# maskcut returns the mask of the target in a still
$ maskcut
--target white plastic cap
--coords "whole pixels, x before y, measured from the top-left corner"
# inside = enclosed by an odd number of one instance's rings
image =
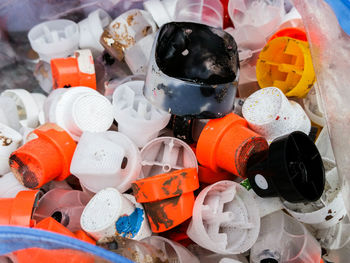
[[[122,45],[124,49],[128,49],[134,45],[140,40],[150,34],[154,33],[157,29],[157,27],[153,20],[151,15],[146,11],[138,9],[131,9],[118,17],[112,21],[108,27],[110,33],[115,41]]]
[[[10,172],[9,159],[10,156],[12,152],[16,150],[20,145],[22,138],[21,134],[19,133],[15,130],[1,123],[0,124],[0,175],[3,175],[9,172]]]
[[[314,228],[318,229],[322,229],[331,227],[338,223],[346,215],[346,211],[342,196],[341,189],[341,182],[337,172],[335,165],[330,171],[326,172],[326,177],[325,190],[319,201],[314,202],[310,203],[295,203],[284,202],[284,206],[291,215],[299,221],[307,224],[311,224]]]
[[[104,29],[111,21],[111,17],[102,9],[97,9],[89,14],[88,17],[78,23],[79,27],[80,34],[79,45],[81,49],[86,48],[90,49],[94,54],[98,54],[103,52],[104,48],[99,41]]]
[[[10,172],[0,177],[0,198],[14,198],[17,194],[17,193],[21,191],[30,190],[22,185],[12,173]]]
[[[97,240],[104,237],[110,237],[115,235],[117,231],[116,223],[121,216],[125,215],[129,215],[134,212],[135,208],[132,202],[125,197],[117,190],[113,188],[107,188],[98,192],[89,202],[86,206],[81,216],[80,221],[81,226],[84,231],[88,233]]]
[[[45,115],[47,121],[55,123],[67,131],[71,136],[76,142],[84,131],[95,132],[102,132],[107,130],[113,124],[113,111],[112,106],[108,99],[91,88],[85,87],[73,87],[66,89],[58,89],[52,92],[45,103]]]
[[[311,121],[322,127],[325,126],[325,120],[322,112],[322,108],[319,104],[319,102],[317,94],[317,90],[314,85],[310,90],[307,95],[303,100],[304,106],[305,111]]]
[[[285,13],[284,4],[284,0],[261,1],[257,0],[229,0],[228,7],[228,12],[231,19],[235,27],[238,28],[244,25],[251,25],[258,28],[260,32],[264,34],[265,37],[269,36],[272,32],[276,30],[280,24]]]
[[[18,115],[17,108],[15,100],[9,97],[5,96],[0,96],[0,123],[1,123],[8,126],[13,129],[19,131],[21,127],[21,125],[19,121],[19,117]]]
[[[248,122],[250,127],[259,134],[265,137],[269,144],[276,138],[294,131],[301,131],[308,135],[311,128],[311,123],[306,114],[300,105],[293,101],[288,101],[288,100],[281,90],[275,87],[266,87],[268,88],[261,89],[255,92],[247,98],[243,105],[242,112],[243,116]]]
[[[143,91],[144,81],[132,81],[125,83],[116,88],[113,94],[113,106],[115,119],[118,123],[118,130],[128,136],[139,147],[143,147],[148,142],[158,136],[159,131],[165,127],[169,121],[171,116],[170,114],[152,105],[143,95]]]
[[[260,227],[260,221],[259,210],[256,203],[244,187],[232,181],[220,181],[203,189],[197,197],[194,206],[192,219],[187,231],[187,235],[195,242],[201,246],[211,251],[221,254],[240,254],[250,249],[258,238]]]
[[[96,192],[107,187],[113,187],[123,193],[131,187],[131,182],[135,180],[139,177],[141,168],[140,161],[140,153],[136,145],[125,135],[121,133],[112,131],[98,133],[84,132],[80,139],[72,159],[70,170],[72,174],[76,176],[80,179],[80,183],[87,189],[92,192]]]
[[[198,163],[195,155],[191,148],[184,142],[179,139],[171,137],[161,137],[153,140],[146,144],[141,151],[141,164],[142,166],[140,178],[145,178],[177,170],[188,168],[196,168],[198,171]]]
[[[223,24],[224,8],[220,0],[178,0],[176,5],[175,16],[175,20],[180,22],[184,21],[191,22],[195,22],[205,24],[214,27],[223,28]]]
[[[155,22],[157,23],[158,27],[160,27],[164,24],[171,22],[172,22],[173,18],[173,16],[169,13],[170,9],[169,11],[167,10],[169,6],[168,3],[170,1],[152,0],[148,0],[143,3],[145,10],[149,12],[152,16]],[[177,2],[177,0],[172,0],[172,2]],[[174,9],[173,12],[175,11]]]
[[[153,33],[148,35],[140,40],[133,46],[126,50],[125,51],[125,61],[132,72],[134,74],[146,74],[149,60],[151,54],[152,48],[156,33]]]
[[[198,263],[200,262],[196,256],[194,255],[187,249],[178,243],[170,240],[166,238],[159,236],[154,236],[147,238],[142,240],[142,241],[154,246],[155,247],[161,250],[165,256],[168,262],[187,263]]]
[[[79,39],[79,29],[77,24],[70,20],[60,19],[58,20],[53,20],[44,22],[35,26],[29,31],[28,36],[32,49],[38,53],[41,59],[49,63],[50,63],[51,59],[56,58],[66,57],[73,54],[76,49],[78,49]]]
[[[6,96],[14,99],[16,103],[17,107],[18,115],[19,115],[20,123],[24,126],[31,128],[36,128],[39,124],[38,120],[39,110],[38,104],[34,97],[33,97],[31,93],[24,89],[13,89],[9,90],[5,90],[1,95]]]

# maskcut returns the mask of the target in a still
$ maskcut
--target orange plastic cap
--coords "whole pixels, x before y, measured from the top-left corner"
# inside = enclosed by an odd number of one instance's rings
[[[157,233],[163,232],[173,228],[177,226],[192,217],[192,212],[194,204],[195,198],[193,192],[184,194],[167,199],[154,202],[143,203],[152,231],[152,232]]]
[[[47,123],[33,131],[28,137],[30,140],[10,155],[10,166],[12,171],[18,180],[25,186],[29,188],[39,188],[43,185],[52,180],[63,180],[70,175],[70,165],[76,146],[76,144],[69,134],[61,128],[55,124]]]
[[[32,217],[33,208],[36,206],[38,198],[39,198],[38,191],[20,191],[15,198],[6,198],[0,199],[0,208],[1,206],[0,215],[0,225],[9,225],[24,226],[29,227],[33,225],[34,221],[31,219]]]
[[[158,175],[135,181],[132,184],[132,189],[137,202],[141,203],[150,202],[161,200],[173,197],[178,196],[185,193],[192,192],[199,188],[199,184],[197,172],[197,168],[188,168],[186,169],[177,170],[167,173]]]
[[[75,52],[74,57],[51,59],[51,68],[53,80],[53,89],[81,86],[89,87],[96,90],[96,78],[93,58],[90,50],[79,50]]]
[[[226,180],[232,180],[234,177],[234,175],[226,171],[222,170],[218,171],[214,171],[209,168],[199,165],[198,168],[198,173],[199,181],[202,183],[207,184],[211,184],[215,183],[219,181]]]
[[[245,178],[246,169],[248,162],[252,162],[256,157],[267,154],[268,145],[267,141],[260,135],[249,129],[247,121],[235,114],[231,113],[222,118],[210,120],[204,128],[199,138],[197,145],[196,153],[198,161],[200,164],[211,169],[216,172],[218,172],[222,169],[241,177]]]
[[[47,217],[39,222],[35,227],[35,228],[44,230],[57,233],[75,238],[77,237],[69,230],[61,224],[51,217]]]
[[[284,28],[278,31],[274,34],[271,37],[268,41],[269,42],[274,39],[278,37],[288,37],[299,40],[303,41],[307,41],[307,39],[306,32],[301,28],[291,27],[287,27],[289,28]]]
[[[96,245],[96,241],[89,236],[82,230],[77,230],[79,231],[74,232],[75,237],[83,241],[87,242],[91,244]]]

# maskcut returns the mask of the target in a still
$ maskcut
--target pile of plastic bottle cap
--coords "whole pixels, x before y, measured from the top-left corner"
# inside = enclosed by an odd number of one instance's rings
[[[43,93],[31,93],[24,89],[10,89],[2,92],[0,98],[0,204],[0,224],[36,228],[76,238],[118,253],[134,262],[275,263],[289,262],[318,263],[327,259],[322,250],[332,251],[344,247],[342,228],[350,227],[341,194],[342,188],[330,142],[319,92],[314,86],[316,79],[306,34],[298,11],[284,0],[148,0],[143,3],[144,9],[132,9],[112,19],[106,10],[98,9],[79,22],[63,19],[46,21],[35,26],[28,32],[28,41],[40,60],[37,65],[45,70],[33,72],[42,87]],[[10,257],[14,263],[36,258],[47,258],[47,252],[36,250],[14,252]],[[117,67],[125,67],[127,74],[121,78],[113,74]],[[76,255],[76,262],[92,262],[88,255]]]

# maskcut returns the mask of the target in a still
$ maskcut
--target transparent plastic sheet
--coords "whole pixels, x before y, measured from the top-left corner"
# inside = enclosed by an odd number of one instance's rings
[[[350,140],[347,133],[350,129],[350,103],[349,105],[350,91],[349,87],[350,79],[350,36],[346,34],[340,26],[338,20],[344,19],[344,17],[337,17],[330,6],[325,1],[315,0],[292,0],[301,15],[308,34],[314,66],[317,77],[316,87],[320,93],[333,149],[335,155],[338,171],[342,179],[343,187],[343,197],[348,215],[350,214],[350,156],[349,152],[350,146]],[[333,2],[346,2],[338,0],[327,0],[328,3]],[[350,13],[349,6],[348,9],[343,9],[344,13]]]

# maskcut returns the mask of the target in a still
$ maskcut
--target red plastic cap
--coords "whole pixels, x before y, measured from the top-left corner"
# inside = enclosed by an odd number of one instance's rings
[[[301,28],[290,27],[288,28],[284,28],[278,31],[274,34],[271,37],[268,41],[269,42],[274,39],[278,37],[288,37],[299,40],[306,41],[307,41],[307,39],[306,32]]]
[[[70,165],[76,146],[76,144],[69,134],[61,128],[55,124],[47,123],[33,131],[29,136],[29,138],[33,138],[10,155],[10,166],[12,171],[18,180],[25,186],[29,188],[39,188],[43,185],[52,180],[63,180],[70,175]]]

